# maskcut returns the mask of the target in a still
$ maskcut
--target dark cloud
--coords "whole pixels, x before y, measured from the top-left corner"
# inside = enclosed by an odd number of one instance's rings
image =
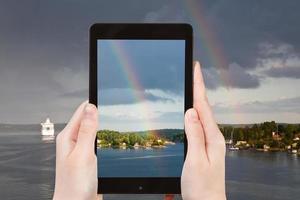
[[[261,1],[257,0],[244,2],[237,0],[230,1],[230,2],[219,0],[207,6],[206,12],[207,19],[215,31],[218,43],[223,48],[223,52],[229,63],[232,62],[238,62],[241,66],[249,68],[255,67],[255,57],[259,56],[259,52],[257,50],[257,44],[268,42],[273,43],[280,42],[294,45],[296,51],[300,52],[300,39],[298,36],[300,29],[299,13],[296,8],[300,6],[300,2],[295,0],[284,2],[280,0],[274,0]]]
[[[200,60],[205,67],[227,68],[229,64],[234,62],[238,63],[245,68],[254,68],[256,63],[254,58],[259,56],[258,48],[258,44],[266,42],[274,43],[281,42],[295,45],[295,50],[300,52],[300,38],[297,36],[300,31],[300,25],[298,7],[300,6],[300,2],[295,0],[284,2],[280,0],[268,0],[264,1],[256,0],[244,2],[237,0],[228,1],[220,0],[208,0],[204,1],[190,0],[185,1],[181,1],[181,6],[173,5],[169,4],[161,7],[155,11],[150,11],[146,16],[145,20],[158,22],[162,21],[185,22],[191,23],[194,27],[195,51],[195,57]],[[219,65],[215,66],[217,62]]]
[[[125,41],[121,42],[109,41],[99,41],[99,47],[101,50],[99,54],[99,68],[98,72],[100,89],[121,88],[126,88],[159,89],[166,91],[172,91],[178,93],[182,92],[184,85],[184,49],[185,51],[184,41],[163,41],[159,40],[151,41],[143,41],[136,40],[132,41]],[[117,48],[125,54],[121,56],[113,49]]]
[[[227,71],[221,72],[221,74],[224,73],[226,78],[225,77],[225,81],[228,81],[228,86],[231,87],[241,88],[245,89],[250,88],[256,88],[260,85],[258,76],[254,75],[252,75],[246,71],[239,65],[235,63],[229,65],[229,69]],[[227,76],[226,74],[227,72]]]
[[[300,54],[295,51],[294,46],[284,43],[273,45],[275,44],[266,43],[262,43],[262,44],[258,46],[260,47],[261,57],[257,59],[257,68],[261,69],[264,75],[275,78],[292,78],[296,79],[300,78]]]
[[[298,9],[300,5],[300,1],[294,0],[289,1],[275,0],[259,1],[261,0],[245,1],[235,0],[231,1],[215,0],[198,1],[193,0],[194,4],[189,4],[190,1],[157,0],[151,1],[129,0],[125,1],[114,0],[106,1],[54,0],[48,1],[28,0],[24,1],[14,0],[0,0],[0,90],[1,94],[0,107],[0,122],[31,123],[40,122],[47,115],[53,116],[55,121],[67,121],[76,106],[82,101],[87,99],[88,79],[88,30],[91,24],[98,22],[142,22],[146,21],[183,22],[192,23],[195,28],[195,58],[201,60],[204,70],[207,87],[214,89],[226,86],[226,81],[220,79],[220,68],[227,68],[233,75],[228,74],[228,82],[230,87],[247,88],[257,87],[258,77],[251,74],[249,69],[257,67],[265,67],[265,65],[257,66],[257,58],[262,55],[257,46],[263,42],[292,44],[296,55],[300,52],[300,22]],[[273,69],[265,74],[270,76],[295,78],[298,70],[289,65],[286,69]],[[218,58],[211,49],[213,40],[215,49],[223,49],[221,52],[225,59],[225,66],[214,66]],[[202,35],[207,27],[196,28],[200,24],[199,13],[203,16],[202,20],[206,20],[211,29],[206,35]],[[230,63],[238,63],[241,69],[237,68],[237,72],[230,70]],[[193,5],[198,14],[192,13],[189,5]],[[211,38],[209,33],[214,33],[215,37]],[[166,77],[165,72],[160,73]]]
[[[59,68],[62,66],[69,67],[74,69],[83,68],[88,65],[88,34],[89,28],[93,23],[100,22],[137,22],[142,20],[149,9],[157,9],[160,5],[149,2],[146,7],[140,7],[139,0],[121,1],[114,0],[105,2],[94,0],[87,2],[83,2],[78,0],[72,1],[62,0],[64,1],[42,1],[30,0],[23,2],[13,0],[11,1],[0,1],[0,41],[1,45],[0,50],[0,59],[5,67],[18,68],[21,64],[24,67],[37,68],[41,67],[54,68]]]
[[[218,71],[214,68],[202,68],[203,77],[204,79],[205,85],[207,89],[214,90],[220,87],[221,85],[221,84]]]
[[[144,20],[144,22],[148,23],[155,22],[182,22],[186,20],[186,15],[183,9],[182,8],[181,4],[176,1],[173,1],[168,4],[162,6],[157,10],[148,12],[145,17]]]
[[[239,65],[235,63],[231,63],[233,64],[230,64],[228,69],[205,68],[204,67],[203,71],[205,83],[207,88],[212,90],[216,89],[220,87],[236,88],[247,89],[252,88],[256,88],[260,86],[260,80],[258,76],[254,74],[251,74],[244,69]]]
[[[289,44],[285,43],[274,43],[264,42],[258,45],[260,56],[267,58],[271,56],[272,57],[277,56],[275,57],[285,58],[290,56],[290,54],[295,54],[295,52],[293,46]]]
[[[118,1],[114,0],[103,2],[105,1],[92,0],[88,2],[78,1],[57,0],[49,1],[38,1],[34,0],[22,1],[13,0],[9,1],[0,0],[0,89],[1,93],[0,108],[0,122],[15,123],[40,123],[47,115],[52,118],[54,122],[66,122],[78,104],[88,98],[88,33],[90,25],[97,22],[138,22],[143,21],[145,14],[150,10],[156,10],[166,1],[155,2],[151,1],[147,2],[146,6],[141,6],[140,0]]]
[[[55,123],[66,122],[70,117],[75,108],[82,102],[88,99],[87,84],[87,73],[70,70],[57,70],[53,71],[50,69],[41,67],[37,69],[27,68],[13,69],[6,69],[0,68],[0,89],[1,93],[0,108],[0,123],[39,123],[44,120],[48,115]],[[66,95],[64,96],[65,93],[71,93],[77,88],[84,91],[84,87],[86,92],[76,97]]]
[[[290,67],[274,68],[269,69],[264,72],[265,74],[271,77],[280,78],[292,78],[299,79],[300,77],[300,64],[299,62],[299,67]]]

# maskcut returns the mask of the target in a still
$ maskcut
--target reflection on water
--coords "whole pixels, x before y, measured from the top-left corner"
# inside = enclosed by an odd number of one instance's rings
[[[34,200],[38,200],[51,199],[53,194],[54,182],[55,150],[55,139],[50,140],[41,137],[39,131],[35,132],[21,132],[16,132],[6,133],[0,132],[0,199],[9,200],[25,200],[29,199]],[[262,152],[258,153],[253,151],[235,151],[233,152],[227,152],[226,161],[226,183],[228,199],[235,200],[250,200],[281,199],[291,200],[298,199],[300,195],[300,157],[283,152],[279,153]],[[141,196],[133,195],[105,195],[105,200],[112,199],[163,199],[160,195]],[[165,155],[177,155],[176,152],[162,154]],[[124,162],[131,162],[132,160],[123,159]],[[146,160],[156,159],[150,157]],[[141,157],[140,154],[133,157]],[[142,157],[135,160],[143,160]]]
[[[6,133],[0,132],[0,198],[5,200],[16,199],[24,200],[31,199],[33,200],[48,199],[52,198],[54,183],[55,146],[55,141],[54,137],[50,138],[45,138],[41,136],[39,132],[28,131],[28,132],[21,131],[17,133],[13,132]]]
[[[173,157],[182,156],[178,154],[173,154],[175,155],[151,155],[145,156],[133,157],[129,157],[119,158],[117,159],[124,160],[129,160],[142,159],[157,158]]]
[[[41,136],[41,140],[45,143],[54,143],[55,139],[55,136]]]
[[[297,199],[300,195],[300,157],[295,157],[294,155],[283,152],[279,152],[275,153],[269,152],[241,151],[230,152],[229,150],[226,159],[226,176],[229,199]]]

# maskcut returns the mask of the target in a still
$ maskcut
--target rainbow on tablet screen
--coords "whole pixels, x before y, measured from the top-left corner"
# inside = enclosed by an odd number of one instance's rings
[[[98,96],[99,118],[100,128],[97,134],[97,149],[99,157],[98,162],[100,162],[99,167],[98,176],[103,177],[180,177],[184,154],[183,134],[184,100],[183,90],[184,88],[185,40],[108,40],[100,39],[98,43]]]

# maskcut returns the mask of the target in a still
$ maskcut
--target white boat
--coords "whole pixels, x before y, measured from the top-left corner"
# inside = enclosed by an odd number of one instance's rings
[[[48,117],[44,123],[41,123],[42,128],[41,129],[41,135],[44,136],[54,136],[54,125],[50,120]]]
[[[231,151],[236,151],[240,149],[237,147],[231,146],[233,147],[229,147],[230,152]]]
[[[296,154],[297,154],[297,150],[295,149],[294,148],[291,152],[291,153]]]
[[[133,149],[139,149],[140,145],[137,143],[135,143],[133,147],[135,148]]]
[[[229,148],[227,148],[231,151],[235,151],[239,150],[239,148],[234,146],[233,144],[233,140],[234,126],[231,132],[231,137],[229,141],[228,140],[228,144],[230,144]]]

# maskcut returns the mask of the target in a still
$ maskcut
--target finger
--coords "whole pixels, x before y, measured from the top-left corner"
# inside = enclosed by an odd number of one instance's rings
[[[196,62],[194,68],[194,77],[193,90],[194,94],[193,99],[193,104],[198,113],[204,130],[206,147],[207,149],[208,157],[216,155],[220,152],[219,149],[223,148],[224,138],[219,129],[214,118],[213,113],[207,99],[205,87],[203,77],[200,66],[199,62]]]
[[[92,104],[89,103],[85,106],[82,118],[79,129],[76,147],[80,151],[86,152],[87,153],[94,152],[94,144],[96,136],[96,134],[98,126],[98,114],[96,106]]]
[[[198,115],[197,111],[193,108],[190,109],[185,112],[185,130],[187,138],[188,144],[187,158],[189,157],[195,160],[199,160],[196,158],[203,159],[207,159],[205,144],[205,138],[201,122]]]
[[[81,118],[83,112],[84,106],[85,106],[87,102],[83,102],[77,109],[73,115],[64,129],[57,135],[56,140],[57,143],[56,148],[57,154],[56,152],[57,158],[58,159],[63,158],[68,155],[72,151],[75,146],[77,139]]]
[[[195,62],[194,68],[194,72],[193,93],[194,91],[193,100],[193,105],[196,110],[197,110],[201,121],[203,125],[204,131],[209,130],[208,133],[211,133],[213,129],[214,130],[218,129],[217,125],[214,118],[209,104],[207,99],[205,87],[203,78],[199,62]],[[209,134],[208,136],[208,140],[209,138],[211,134]]]
[[[81,104],[77,109],[71,118],[66,126],[63,131],[66,137],[74,142],[78,141],[77,140],[78,132],[80,125],[81,120],[83,112],[83,111],[85,107],[88,102],[86,101],[82,103]]]
[[[97,194],[97,200],[103,200],[103,195],[101,194]]]

